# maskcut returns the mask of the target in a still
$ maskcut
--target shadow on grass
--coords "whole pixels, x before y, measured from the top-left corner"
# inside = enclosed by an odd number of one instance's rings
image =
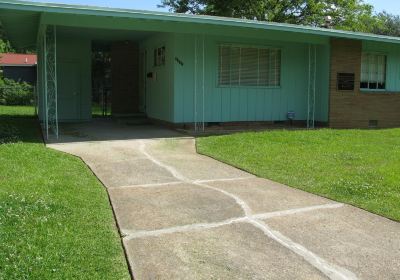
[[[0,115],[0,144],[7,144],[23,142],[24,143],[43,143],[43,140],[40,125],[37,117],[33,116],[21,115]]]

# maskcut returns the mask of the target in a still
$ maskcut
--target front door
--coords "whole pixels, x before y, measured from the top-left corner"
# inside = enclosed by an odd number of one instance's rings
[[[58,66],[57,76],[58,84],[58,112],[59,120],[64,121],[69,121],[78,120],[81,118],[80,109],[80,98],[81,94],[80,89],[80,71],[78,63],[70,62],[61,62]]]

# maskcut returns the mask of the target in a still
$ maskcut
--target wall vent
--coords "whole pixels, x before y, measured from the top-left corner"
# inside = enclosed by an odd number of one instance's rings
[[[340,91],[354,91],[355,87],[355,74],[353,73],[338,73],[337,76],[337,89]]]
[[[369,120],[369,128],[377,128],[378,126],[378,120]]]

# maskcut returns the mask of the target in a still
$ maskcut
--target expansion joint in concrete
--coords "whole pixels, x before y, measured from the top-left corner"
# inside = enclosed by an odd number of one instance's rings
[[[217,191],[231,198],[240,206],[244,213],[244,217],[235,218],[221,222],[204,224],[189,225],[152,231],[124,232],[129,234],[127,240],[135,238],[155,236],[180,232],[186,232],[195,230],[210,229],[242,222],[248,223],[254,226],[263,232],[267,236],[291,251],[298,255],[329,278],[335,280],[358,279],[353,273],[345,269],[329,263],[328,262],[307,249],[303,246],[293,241],[279,232],[271,229],[266,223],[260,220],[278,216],[290,215],[301,212],[311,211],[326,208],[337,208],[343,206],[340,204],[330,204],[323,206],[317,206],[300,209],[294,209],[278,212],[253,215],[250,207],[239,197],[229,192],[206,184],[206,180],[198,181],[190,179],[186,177],[173,167],[163,163],[146,151],[146,145],[144,141],[140,141],[140,152],[150,161],[166,170],[178,181]]]

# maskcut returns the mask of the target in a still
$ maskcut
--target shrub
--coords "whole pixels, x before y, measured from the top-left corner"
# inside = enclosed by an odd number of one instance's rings
[[[33,87],[25,82],[17,82],[13,80],[8,79],[4,79],[0,81],[0,105],[32,105],[34,100]]]

